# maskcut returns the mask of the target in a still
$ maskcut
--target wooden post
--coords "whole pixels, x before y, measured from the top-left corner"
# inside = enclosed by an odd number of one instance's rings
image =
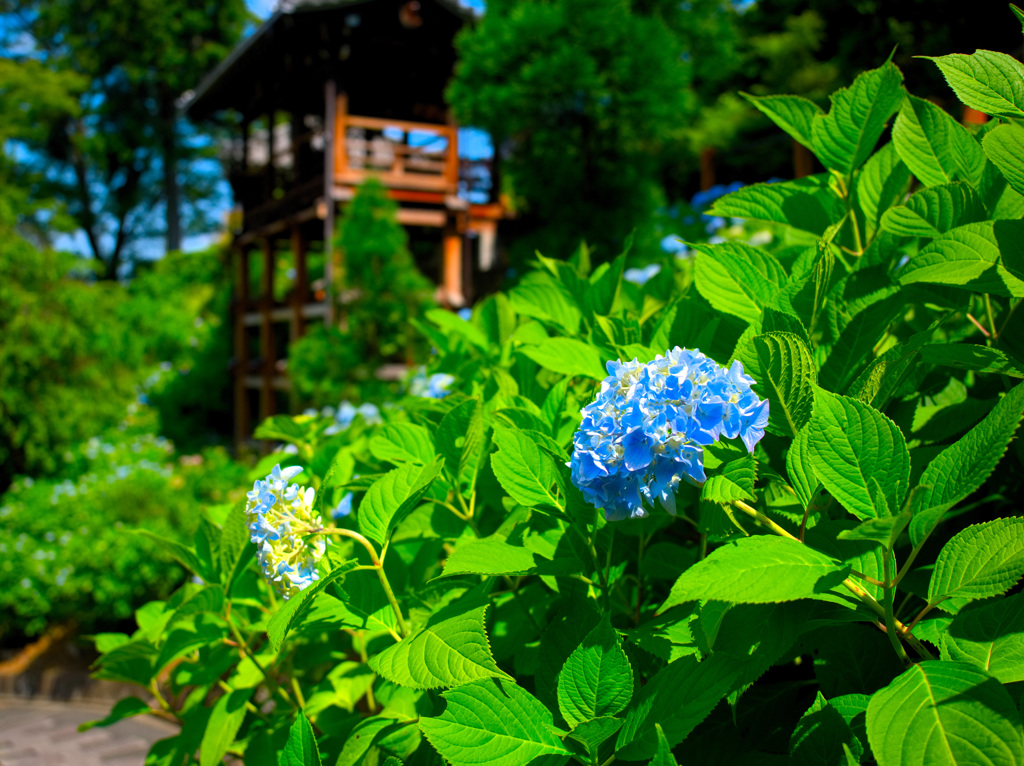
[[[338,104],[335,80],[329,79],[325,84],[324,151],[324,200],[325,210],[323,236],[325,299],[327,307],[324,317],[325,324],[329,326],[334,323],[334,308],[333,285],[334,274],[333,261],[333,244],[336,206],[333,194],[336,162],[336,112]]]
[[[714,157],[716,153],[716,149],[712,147],[706,147],[700,151],[700,179],[701,190],[705,191],[711,188],[715,183],[715,170]]]
[[[275,146],[274,139],[274,122],[276,111],[270,108],[267,115],[267,137],[266,141],[267,159],[267,163],[264,170],[265,172],[265,201],[269,201],[273,199],[276,182],[275,174],[274,157]]]
[[[445,302],[450,306],[461,306],[464,302],[462,291],[462,235],[459,234],[454,226],[449,225],[445,230],[443,246],[443,287]]]
[[[276,352],[274,346],[272,312],[274,301],[274,251],[273,244],[269,237],[263,237],[260,243],[263,251],[262,296],[260,301],[261,319],[261,337],[260,342],[262,358],[262,380],[260,400],[260,414],[261,420],[275,414],[275,407],[273,383],[276,372]]]
[[[290,330],[290,343],[297,341],[304,333],[305,328],[303,316],[303,309],[308,300],[309,291],[306,244],[300,225],[292,225],[291,230],[291,245],[295,275],[295,284],[291,295],[292,309],[292,316]]]
[[[795,140],[793,142],[793,164],[794,178],[802,178],[813,174],[814,170],[814,158],[810,150]]]
[[[234,378],[234,434],[236,446],[240,446],[249,436],[251,432],[249,417],[248,399],[245,381],[248,365],[248,346],[244,321],[249,303],[249,254],[247,248],[235,248],[235,296],[233,317],[234,323],[234,355],[235,359]]]
[[[458,137],[458,126],[449,111],[448,120],[448,134],[447,132],[448,144],[445,174],[446,179],[451,186],[454,194],[458,190],[459,174]]]

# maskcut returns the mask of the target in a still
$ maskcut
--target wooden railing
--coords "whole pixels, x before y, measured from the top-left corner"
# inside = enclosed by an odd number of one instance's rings
[[[335,116],[335,132],[334,173],[335,183],[357,185],[373,175],[389,188],[431,191],[455,194],[458,188],[459,170],[456,126],[366,117],[347,114],[345,97],[340,97]]]

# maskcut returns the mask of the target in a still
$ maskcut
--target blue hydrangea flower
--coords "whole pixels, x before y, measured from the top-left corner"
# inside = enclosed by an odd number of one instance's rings
[[[661,264],[653,263],[644,267],[632,268],[624,270],[623,275],[623,279],[639,286],[642,286],[655,276],[661,271]]]
[[[342,498],[336,506],[332,509],[330,513],[332,520],[336,521],[351,514],[352,510],[353,494],[352,492],[347,492]]]
[[[367,425],[380,424],[382,420],[378,407],[371,403],[365,403],[357,407],[347,400],[343,400],[333,415],[335,422],[325,429],[324,434],[328,436],[342,432],[351,426],[357,416],[361,415]]]
[[[454,377],[446,373],[437,373],[427,376],[425,369],[421,368],[409,379],[409,394],[418,397],[441,399],[451,393],[448,388],[454,381]]]
[[[265,575],[284,598],[288,599],[318,579],[317,562],[325,552],[326,540],[315,533],[322,528],[322,520],[312,509],[316,491],[311,487],[304,488],[289,482],[304,470],[297,466],[282,468],[277,464],[266,478],[255,482],[252,490],[247,493],[246,513],[248,518],[251,541],[258,546],[258,561]]]
[[[676,348],[648,363],[612,361],[607,364],[609,376],[603,381],[597,399],[582,410],[582,422],[574,437],[574,449],[570,465],[574,482],[588,501],[605,511],[607,520],[646,516],[645,502],[652,507],[656,498],[666,510],[675,514],[675,493],[682,479],[696,485],[704,483],[703,448],[723,438],[741,438],[750,453],[763,436],[769,413],[768,400],[760,400],[750,387],[756,382],[744,373],[740,361],[725,369],[696,350]]]

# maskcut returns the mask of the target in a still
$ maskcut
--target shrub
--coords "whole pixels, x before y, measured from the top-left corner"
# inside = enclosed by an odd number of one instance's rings
[[[758,220],[774,232],[770,247],[730,241],[702,245],[640,286],[623,279],[625,257],[592,269],[585,247],[566,262],[544,258],[514,289],[478,304],[469,321],[433,312],[423,330],[438,352],[432,373],[452,376],[444,398],[406,396],[381,410],[381,425],[360,417],[340,431],[320,415],[272,418],[257,434],[289,443],[263,466],[246,505],[198,531],[194,548],[172,550],[201,580],[140,611],[137,632],[101,636],[99,675],[159,691],[156,710],[138,699],[119,703],[105,723],[142,712],[176,717],[183,730],[153,747],[153,760],[217,762],[229,751],[251,764],[488,763],[738,763],[1020,764],[1024,756],[1020,701],[1024,550],[1019,451],[1009,449],[1024,411],[1024,363],[1017,306],[1024,295],[1024,181],[1019,173],[1022,70],[1008,55],[981,52],[935,59],[965,103],[999,118],[973,133],[930,103],[909,97],[890,62],[834,95],[829,114],[793,96],[756,99],[756,105],[815,153],[829,171],[796,181],[748,186],[714,201],[710,215]],[[894,115],[893,140],[873,151]]]

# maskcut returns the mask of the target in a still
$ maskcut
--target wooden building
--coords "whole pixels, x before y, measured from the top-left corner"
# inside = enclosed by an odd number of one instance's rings
[[[440,301],[455,308],[469,301],[473,274],[496,266],[496,226],[504,211],[497,199],[492,168],[459,159],[458,130],[442,96],[455,64],[454,36],[473,14],[452,0],[281,0],[274,14],[186,97],[184,112],[194,121],[225,120],[236,134],[225,145],[229,179],[236,201],[233,247],[236,272],[233,320],[236,442],[248,439],[255,423],[285,407],[290,386],[283,365],[288,343],[302,335],[309,322],[330,321],[337,297],[330,293],[341,256],[332,249],[336,217],[369,174],[379,178],[399,205],[399,221],[410,230],[411,247],[425,272],[437,280]],[[282,284],[282,259],[290,259],[286,284]],[[311,277],[311,253],[316,254],[319,273]]]

